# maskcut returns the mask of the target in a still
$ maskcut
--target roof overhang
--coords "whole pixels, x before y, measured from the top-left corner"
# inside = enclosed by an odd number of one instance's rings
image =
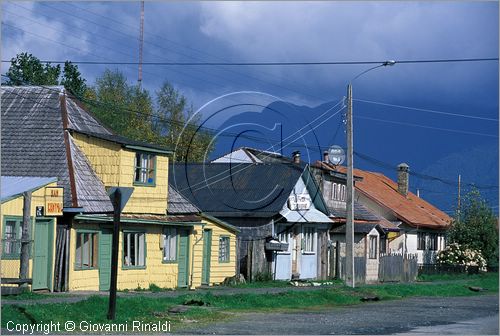
[[[120,217],[120,223],[148,224],[156,225],[177,226],[191,226],[199,225],[203,226],[203,223],[198,221],[187,221],[163,220],[158,220],[142,218],[134,217],[135,218]],[[112,223],[114,218],[110,216],[94,215],[87,215],[83,214],[75,216],[76,220],[86,221]]]

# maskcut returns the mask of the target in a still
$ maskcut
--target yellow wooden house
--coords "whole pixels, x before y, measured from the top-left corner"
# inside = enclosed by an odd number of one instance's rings
[[[87,111],[84,106],[61,87],[2,87],[2,100],[5,104],[2,117],[6,122],[2,124],[2,155],[9,155],[9,160],[2,160],[2,171],[12,175],[57,177],[57,185],[64,189],[63,215],[57,219],[52,287],[57,291],[92,290],[109,290],[111,267],[112,214],[113,208],[108,193],[112,187],[129,187],[132,192],[122,212],[119,244],[118,289],[148,288],[152,285],[168,288],[186,287],[191,288],[219,283],[236,273],[236,239],[237,229],[221,221],[206,216],[169,186],[168,173],[170,150],[115,135]],[[36,104],[43,100],[44,104]]]
[[[35,290],[52,290],[55,259],[55,243],[57,216],[62,216],[62,188],[57,187],[57,178],[37,177],[1,176],[1,219],[0,234],[2,238],[1,253],[1,271],[2,285],[14,284],[20,276],[20,265],[23,216],[23,209],[25,205],[29,207],[30,221],[28,228],[28,233],[30,244],[30,252],[27,279],[31,279],[31,288]],[[28,192],[31,196],[26,203],[23,196]]]

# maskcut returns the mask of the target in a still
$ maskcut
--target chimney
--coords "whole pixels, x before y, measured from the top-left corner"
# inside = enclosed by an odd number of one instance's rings
[[[406,163],[402,163],[397,166],[398,174],[398,189],[399,193],[406,197],[408,193],[409,185],[409,167]]]
[[[300,163],[300,151],[294,151],[292,154],[293,163],[298,164]]]
[[[323,162],[328,163],[329,161],[329,153],[328,151],[324,151],[323,154]]]

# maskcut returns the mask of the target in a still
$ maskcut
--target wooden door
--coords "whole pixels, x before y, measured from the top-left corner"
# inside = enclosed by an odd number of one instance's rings
[[[110,289],[111,267],[112,243],[112,229],[102,229],[99,239],[99,260],[98,264],[99,272],[99,290],[103,291],[107,291]]]
[[[204,230],[203,237],[203,252],[202,275],[202,284],[208,285],[210,282],[210,263],[211,259],[212,237],[212,230]]]
[[[36,220],[35,225],[34,253],[33,258],[32,290],[47,289],[52,290],[51,284],[52,258],[53,236],[52,232],[53,228],[53,222],[50,220]]]
[[[178,287],[187,287],[189,283],[189,230],[185,229],[180,229],[178,234],[179,240],[178,263]]]

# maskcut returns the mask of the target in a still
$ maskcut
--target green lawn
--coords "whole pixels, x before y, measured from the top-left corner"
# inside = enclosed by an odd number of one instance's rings
[[[343,286],[339,286],[314,290],[289,291],[275,294],[249,294],[223,295],[217,296],[212,293],[196,293],[186,294],[175,298],[142,296],[120,297],[117,302],[117,323],[123,323],[138,320],[146,322],[163,321],[167,320],[171,322],[173,330],[187,320],[194,320],[198,322],[214,321],[230,317],[230,311],[253,311],[307,309],[354,304],[359,304],[361,297],[368,295],[377,295],[383,300],[387,300],[415,296],[462,296],[479,294],[469,290],[467,286],[478,286],[487,289],[486,293],[498,292],[498,273],[490,273],[482,276],[473,276],[454,282],[430,284],[390,284],[361,286],[354,289]],[[84,301],[70,304],[37,304],[21,307],[7,305],[2,307],[2,327],[6,326],[7,321],[13,321],[17,323],[30,323],[42,321],[64,322],[71,320],[77,323],[81,321],[91,321],[95,323],[106,323],[107,297],[99,296],[94,296]],[[193,299],[203,301],[207,305],[202,307],[192,307],[188,312],[181,314],[169,314],[167,309]]]

